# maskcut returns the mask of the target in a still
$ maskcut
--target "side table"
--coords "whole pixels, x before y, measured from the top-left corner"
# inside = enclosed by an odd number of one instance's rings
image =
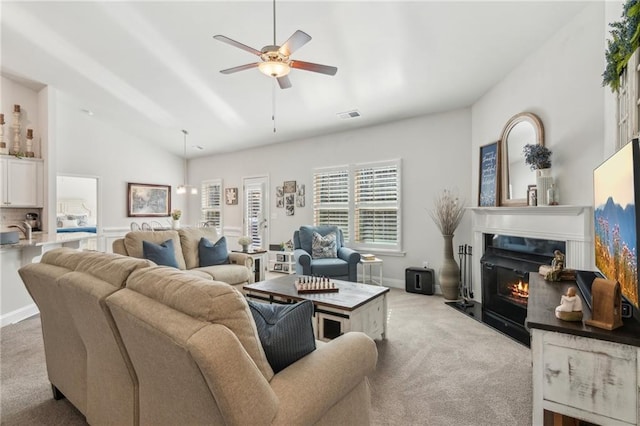
[[[254,266],[255,282],[259,282],[265,280],[265,275],[266,263],[264,259],[268,251],[264,250],[252,251],[245,252],[241,250],[232,250],[232,252],[237,253],[242,253],[248,255],[252,257],[254,262]]]
[[[371,260],[366,260],[362,259],[359,261],[359,265],[362,265],[362,283],[367,285],[367,267],[369,271],[369,283],[378,285],[382,287],[383,267],[383,260],[376,257]],[[378,281],[373,279],[372,270],[374,266],[378,267],[379,278]]]

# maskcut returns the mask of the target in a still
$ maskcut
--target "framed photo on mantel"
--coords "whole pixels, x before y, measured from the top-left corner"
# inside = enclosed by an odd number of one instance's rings
[[[499,197],[498,193],[499,183],[499,172],[498,168],[500,163],[500,143],[497,141],[480,147],[479,160],[479,184],[478,207],[497,207],[499,204]]]

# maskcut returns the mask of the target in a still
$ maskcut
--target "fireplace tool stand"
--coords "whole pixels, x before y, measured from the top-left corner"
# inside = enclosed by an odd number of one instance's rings
[[[466,244],[458,246],[458,251],[460,266],[460,292],[461,300],[457,302],[457,305],[462,308],[472,307],[474,305],[471,299],[473,299],[472,276],[472,247]]]

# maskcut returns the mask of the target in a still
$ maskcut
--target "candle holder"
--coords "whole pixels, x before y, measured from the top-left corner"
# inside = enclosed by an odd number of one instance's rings
[[[34,158],[33,143],[33,129],[27,129],[26,142],[26,149],[25,156],[30,158]]]
[[[16,155],[20,154],[20,138],[21,122],[20,124],[21,114],[20,105],[14,105],[13,117],[13,121],[12,126],[14,133],[13,145],[11,150],[11,154]]]
[[[4,114],[0,114],[0,155],[8,155],[9,151],[6,143],[4,139],[4,125],[5,123]]]

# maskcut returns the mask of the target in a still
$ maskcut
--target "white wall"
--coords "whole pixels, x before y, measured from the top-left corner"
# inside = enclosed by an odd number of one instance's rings
[[[499,139],[504,126],[511,116],[524,111],[533,112],[541,118],[545,132],[545,145],[552,150],[552,167],[560,192],[560,204],[592,205],[592,171],[604,158],[604,90],[601,75],[604,69],[603,54],[605,48],[603,23],[604,15],[604,3],[591,3],[578,15],[478,101],[472,107],[472,171],[471,188],[477,200],[479,147]]]
[[[199,182],[206,179],[223,178],[224,187],[240,187],[244,176],[269,175],[271,200],[270,243],[278,243],[291,239],[294,231],[301,225],[313,223],[312,178],[314,168],[400,158],[402,162],[402,232],[404,256],[383,256],[385,283],[403,287],[405,267],[420,266],[426,259],[436,271],[442,260],[443,242],[438,230],[428,215],[427,210],[432,208],[434,196],[444,188],[458,188],[461,197],[472,203],[468,183],[471,179],[468,165],[471,160],[470,109],[465,109],[406,120],[244,151],[190,160],[190,181]],[[294,216],[286,216],[284,209],[275,207],[275,188],[286,180],[294,180],[307,187],[306,208],[296,208]],[[224,206],[224,226],[242,227],[242,196],[238,205]],[[469,227],[467,218],[456,233],[455,245],[468,243]],[[190,205],[188,222],[197,221],[199,201],[194,199]]]
[[[123,227],[128,227],[132,220],[142,222],[146,218],[134,219],[127,217],[127,182],[172,185],[172,208],[185,209],[184,197],[175,195],[176,186],[183,180],[183,159],[153,146],[153,141],[144,141],[112,125],[104,123],[98,116],[90,116],[80,110],[87,105],[81,105],[74,99],[59,92],[56,107],[56,150],[55,167],[57,174],[98,177],[100,181],[100,205],[104,229]],[[178,136],[175,143],[180,143]]]

